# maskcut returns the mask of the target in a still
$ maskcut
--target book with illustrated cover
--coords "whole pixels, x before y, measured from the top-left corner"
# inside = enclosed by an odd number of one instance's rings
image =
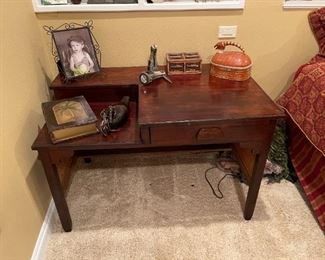
[[[53,143],[56,143],[70,139],[91,134],[98,133],[98,130],[96,126],[97,118],[86,100],[83,96],[78,96],[76,97],[42,103],[42,108],[49,134]]]

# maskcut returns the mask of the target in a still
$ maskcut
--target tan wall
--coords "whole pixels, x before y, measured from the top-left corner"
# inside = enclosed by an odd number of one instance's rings
[[[309,28],[306,15],[310,10],[299,10],[289,11],[282,8],[282,0],[246,0],[246,9],[239,11],[205,11],[173,12],[136,12],[114,13],[76,13],[42,14],[38,15],[40,22],[45,25],[58,26],[67,21],[81,23],[85,20],[93,19],[94,23],[94,33],[101,47],[102,53],[102,66],[146,65],[149,54],[149,48],[152,43],[158,44],[158,62],[163,65],[165,52],[184,51],[198,51],[206,63],[214,53],[213,45],[218,41],[217,35],[218,25],[238,25],[238,37],[234,40],[239,42],[246,50],[254,62],[253,75],[257,81],[271,97],[275,98],[285,86],[298,65],[308,60],[316,52],[317,47]],[[46,42],[50,45],[48,36],[43,35]],[[53,65],[51,75],[57,73]]]
[[[44,74],[48,62],[45,58],[44,43],[40,40],[43,33],[39,28],[38,20],[32,10],[31,0],[11,1],[1,1],[0,9],[1,43],[0,49],[1,53],[0,65],[1,69],[0,80],[1,96],[0,123],[1,133],[0,158],[1,162],[0,189],[0,259],[30,259],[50,198],[48,188],[39,163],[36,159],[36,153],[31,151],[30,147],[37,133],[37,124],[43,124],[43,118],[40,107],[40,102],[46,99],[47,87]]]
[[[45,25],[58,26],[65,22],[81,22],[92,18],[95,27],[93,31],[101,47],[102,53],[102,66],[146,65],[149,53],[149,46],[153,43],[158,44],[158,62],[163,65],[165,52],[184,51],[199,51],[206,63],[214,52],[213,46],[217,41],[217,25],[238,25],[238,36],[235,40],[242,44],[254,62],[253,75],[257,81],[273,99],[290,83],[292,75],[299,65],[305,62],[316,53],[317,47],[307,23],[307,10],[283,11],[282,0],[246,0],[246,8],[242,11],[153,12],[97,13],[40,14],[36,15],[32,11],[31,0],[10,1],[2,0],[0,20],[1,32],[1,109],[0,124],[1,150],[0,159],[1,172],[0,189],[1,193],[0,230],[0,259],[28,259],[31,254],[48,204],[49,194],[40,166],[36,159],[36,154],[30,150],[30,146],[37,133],[37,125],[43,122],[39,103],[47,99],[46,75],[52,79],[57,72],[50,54],[50,40],[41,27]]]

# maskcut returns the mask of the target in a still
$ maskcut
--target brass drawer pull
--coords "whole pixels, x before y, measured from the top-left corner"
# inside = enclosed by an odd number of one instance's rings
[[[224,134],[221,128],[217,127],[212,127],[208,128],[203,128],[199,129],[199,130],[196,137],[197,140],[210,140],[222,137],[224,136]]]

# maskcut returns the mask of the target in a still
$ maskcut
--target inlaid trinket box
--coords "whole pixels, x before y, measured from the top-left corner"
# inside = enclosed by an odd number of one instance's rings
[[[166,57],[167,63],[167,72],[169,75],[182,74],[200,74],[202,70],[201,68],[201,64],[202,60],[198,52],[184,52],[182,53],[167,53]]]

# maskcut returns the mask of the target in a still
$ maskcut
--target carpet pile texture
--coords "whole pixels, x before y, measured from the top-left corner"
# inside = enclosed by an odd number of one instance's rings
[[[86,164],[82,159],[78,160],[74,171],[75,173],[67,198],[73,223],[73,231],[68,233],[63,232],[58,217],[54,216],[51,226],[51,231],[44,255],[44,259],[160,259],[298,259],[325,259],[325,237],[301,193],[295,185],[287,181],[270,184],[263,180],[252,221],[243,220],[243,210],[247,189],[246,185],[231,177],[225,178],[220,187],[224,195],[224,199],[218,199],[213,195],[209,186],[204,177],[205,170],[215,165],[215,153],[210,151],[151,153],[104,155],[92,157],[92,163]],[[225,173],[216,168],[208,171],[208,177],[214,188]]]

